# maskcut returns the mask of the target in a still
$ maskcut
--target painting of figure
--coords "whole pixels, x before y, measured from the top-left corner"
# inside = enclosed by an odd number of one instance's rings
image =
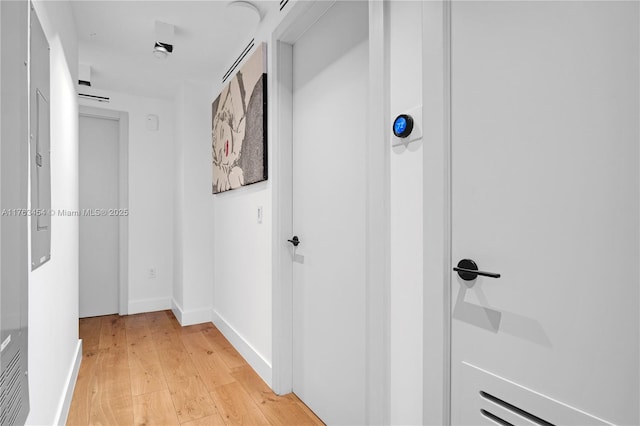
[[[212,104],[212,161],[213,175],[212,192],[216,194],[265,180],[267,179],[267,152],[266,103],[267,99],[266,64],[266,45],[262,43],[231,80]]]

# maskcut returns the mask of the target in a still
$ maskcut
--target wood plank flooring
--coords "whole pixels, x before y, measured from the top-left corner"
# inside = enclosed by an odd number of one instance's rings
[[[192,426],[215,425],[324,425],[294,394],[276,396],[212,323],[181,327],[170,310],[127,316],[115,315],[81,319],[79,323],[80,337],[83,341],[83,357],[67,423],[69,425],[179,425]]]

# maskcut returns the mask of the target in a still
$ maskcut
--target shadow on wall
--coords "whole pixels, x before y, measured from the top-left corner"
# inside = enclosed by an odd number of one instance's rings
[[[461,288],[458,294],[453,310],[453,317],[471,325],[496,333],[502,332],[521,339],[549,348],[554,347],[547,334],[538,321],[518,314],[502,310],[502,311],[497,310],[487,307],[488,302],[481,286],[477,285],[472,289],[484,306],[474,304],[465,301],[465,297],[470,288],[466,283],[460,283]]]

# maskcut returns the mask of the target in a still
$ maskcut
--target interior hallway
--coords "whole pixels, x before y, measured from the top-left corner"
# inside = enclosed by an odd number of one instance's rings
[[[115,315],[80,319],[80,337],[83,341],[83,357],[68,419],[67,425],[109,424],[128,425],[316,425],[324,424],[294,395],[276,396],[231,345],[212,323],[181,327],[171,310],[148,313],[126,316]]]

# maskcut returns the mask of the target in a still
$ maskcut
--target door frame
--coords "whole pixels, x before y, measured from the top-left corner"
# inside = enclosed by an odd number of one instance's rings
[[[452,238],[451,205],[452,194],[451,121],[451,0],[423,2],[423,43],[423,123],[435,123],[424,127],[423,170],[423,265],[423,420],[424,424],[451,425],[451,286],[452,268],[451,245]]]
[[[367,122],[366,169],[366,260],[365,265],[366,287],[366,335],[365,416],[367,424],[388,424],[390,417],[389,363],[390,357],[389,258],[389,169],[390,153],[386,135],[390,122],[388,110],[388,47],[386,41],[388,30],[387,2],[369,1],[369,92]],[[269,56],[270,118],[270,139],[273,147],[270,167],[273,172],[272,203],[273,209],[272,236],[272,387],[277,394],[290,393],[293,388],[293,326],[292,321],[293,303],[292,292],[293,288],[292,261],[288,239],[292,233],[292,44],[333,5],[335,1],[312,1],[296,2],[287,15],[271,34]]]
[[[79,117],[86,117],[118,121],[119,125],[119,200],[118,209],[129,209],[128,190],[129,175],[128,171],[129,157],[128,151],[129,143],[128,128],[129,130],[129,115],[127,112],[104,109],[79,105]],[[129,230],[129,216],[119,216],[119,251],[118,255],[119,271],[119,278],[118,295],[119,307],[118,311],[119,315],[128,315],[128,252]]]

